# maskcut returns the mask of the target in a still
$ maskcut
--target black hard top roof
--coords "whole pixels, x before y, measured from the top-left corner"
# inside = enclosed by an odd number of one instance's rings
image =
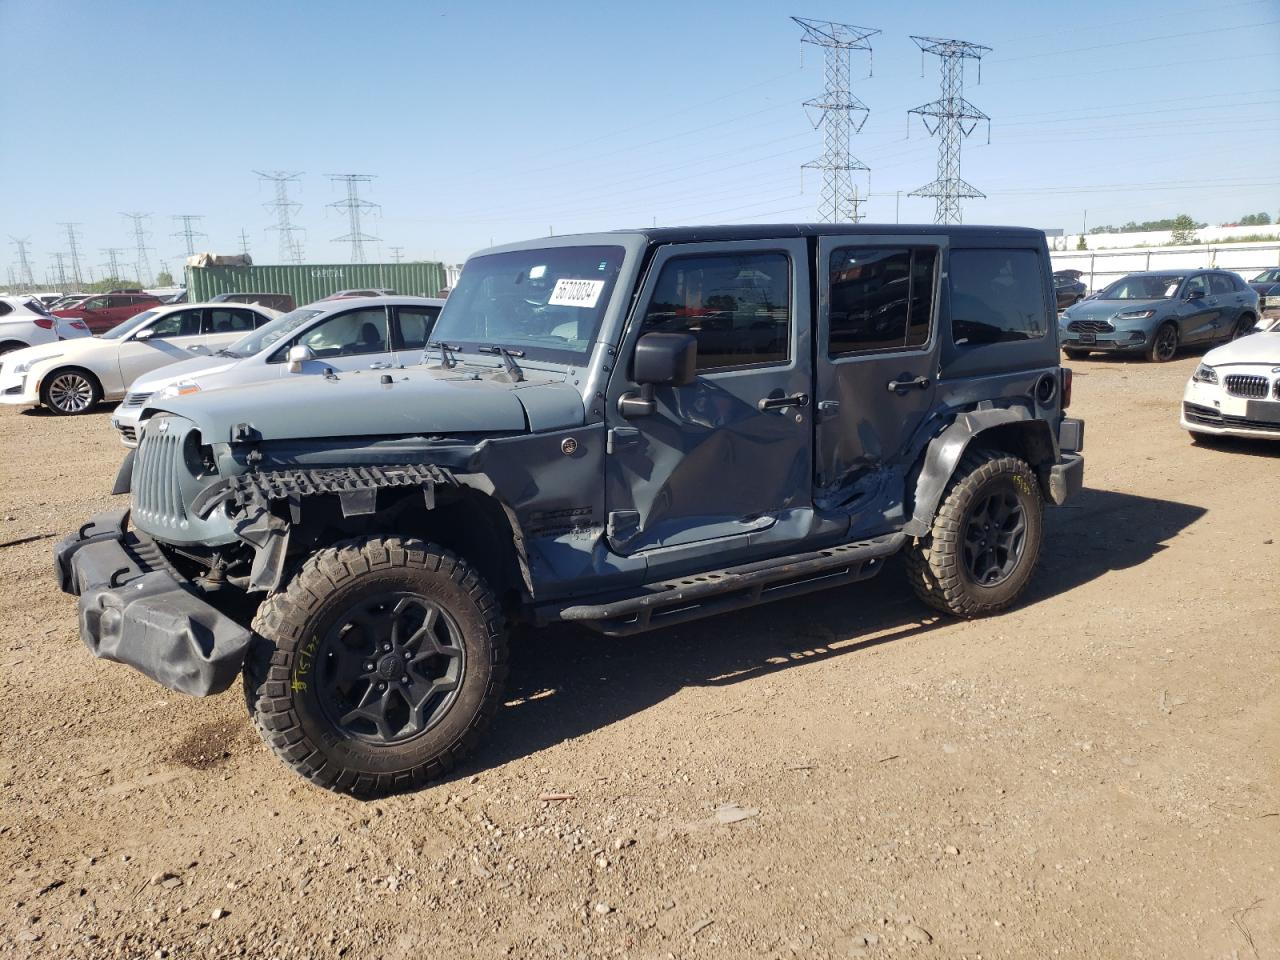
[[[1042,239],[1042,231],[1031,228],[1003,226],[922,224],[815,223],[719,225],[649,228],[612,231],[617,233],[642,234],[652,243],[668,243],[749,240],[765,240],[795,237],[805,238],[822,236],[929,235],[963,236],[972,239],[988,237]]]

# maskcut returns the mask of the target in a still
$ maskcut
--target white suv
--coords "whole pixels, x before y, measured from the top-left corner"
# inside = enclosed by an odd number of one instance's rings
[[[89,328],[83,321],[56,317],[50,314],[45,306],[34,298],[25,296],[0,296],[0,355],[31,346],[90,336]]]
[[[387,368],[418,363],[445,300],[399,295],[356,298],[316,302],[284,315],[210,356],[189,359],[136,380],[110,419],[126,447],[136,446],[144,407],[154,395],[157,399],[271,380],[290,375],[319,375],[327,370],[346,371]]]

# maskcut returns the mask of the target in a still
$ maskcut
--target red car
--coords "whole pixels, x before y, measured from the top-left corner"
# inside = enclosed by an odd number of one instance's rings
[[[104,333],[121,322],[151,307],[161,304],[160,298],[144,293],[113,293],[90,296],[74,307],[54,311],[54,316],[83,320],[93,334]]]

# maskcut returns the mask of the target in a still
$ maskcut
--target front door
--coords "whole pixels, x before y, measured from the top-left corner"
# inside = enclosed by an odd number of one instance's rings
[[[815,498],[820,510],[851,515],[855,531],[881,525],[904,503],[906,474],[914,460],[914,441],[932,407],[938,368],[938,334],[935,316],[945,237],[833,237],[819,239],[817,272],[819,316],[816,349],[817,416]]]
[[[608,448],[606,475],[607,533],[611,549],[625,556],[669,547],[649,567],[692,553],[715,551],[726,558],[767,540],[772,548],[805,535],[804,521],[812,507],[812,404],[810,300],[806,245],[802,240],[674,244],[657,251],[631,317],[607,396]],[[638,389],[631,377],[631,355],[637,338],[649,332],[690,333],[697,341],[697,377],[689,386],[655,388],[656,411],[624,419],[618,409],[618,397]]]
[[[1208,274],[1200,274],[1192,277],[1187,281],[1180,295],[1182,299],[1179,310],[1181,323],[1180,342],[1188,344],[1208,341],[1215,338],[1218,320],[1223,306],[1211,291]]]
[[[278,364],[281,376],[289,376],[287,357],[289,349],[297,344],[311,349],[312,358],[303,362],[301,374],[323,374],[326,370],[351,371],[391,367],[394,359],[387,307],[381,306],[353,309],[324,319],[286,341],[273,353],[268,362]]]
[[[193,347],[203,350],[204,340],[201,326],[203,310],[198,309],[186,309],[168,313],[153,321],[145,329],[151,333],[148,339],[136,339],[138,331],[128,337],[119,347],[118,355],[122,387],[126,390],[134,380],[160,367],[189,358],[194,355]]]

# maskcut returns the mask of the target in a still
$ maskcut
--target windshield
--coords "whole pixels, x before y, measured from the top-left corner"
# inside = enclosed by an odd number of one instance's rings
[[[117,325],[101,335],[101,339],[122,339],[136,330],[156,315],[157,311],[149,310],[137,314],[131,318]]]
[[[1097,296],[1099,300],[1151,300],[1172,298],[1185,278],[1181,276],[1133,275],[1112,283]]]
[[[463,348],[499,345],[533,358],[570,363],[584,361],[597,334],[626,253],[621,246],[572,246],[508,252],[472,258],[466,265],[437,322],[432,341]]]
[[[313,318],[320,315],[323,311],[315,309],[297,309],[273,320],[218,353],[238,358],[251,356],[266,349]]]

